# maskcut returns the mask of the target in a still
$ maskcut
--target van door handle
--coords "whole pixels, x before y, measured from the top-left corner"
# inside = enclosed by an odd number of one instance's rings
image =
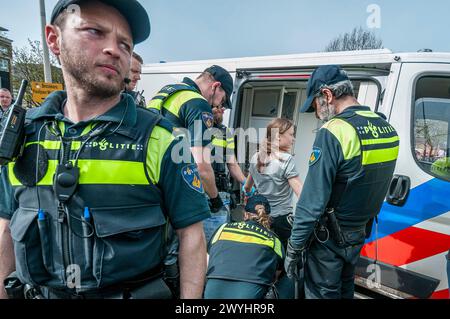
[[[394,175],[391,181],[386,199],[388,203],[397,206],[404,206],[408,198],[410,191],[411,186],[411,182],[409,177],[404,175]]]

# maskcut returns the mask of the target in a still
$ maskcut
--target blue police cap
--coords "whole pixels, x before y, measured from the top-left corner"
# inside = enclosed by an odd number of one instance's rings
[[[140,43],[144,41],[149,37],[151,29],[149,17],[144,7],[136,0],[98,0],[101,2],[113,7],[119,11],[127,21],[130,27],[134,44]],[[68,7],[73,4],[81,4],[87,0],[59,0],[53,10],[51,17],[51,24],[53,24],[58,16]]]
[[[301,113],[309,112],[313,112],[314,108],[312,107],[312,103],[315,97],[320,91],[322,87],[330,85],[335,84],[342,81],[349,80],[348,76],[346,74],[339,66],[335,65],[325,65],[318,68],[313,72],[308,82],[307,89],[307,98],[300,110]]]
[[[233,80],[229,72],[223,68],[217,65],[213,65],[205,70],[204,72],[208,72],[209,73],[213,76],[216,81],[220,82],[226,94],[226,102],[225,107],[231,109],[231,100],[230,100],[233,90]]]
[[[256,213],[255,209],[257,205],[263,205],[265,208],[266,213],[269,214],[271,210],[270,205],[266,197],[262,195],[258,194],[248,198],[247,203],[244,208],[246,212],[252,213],[256,214]]]

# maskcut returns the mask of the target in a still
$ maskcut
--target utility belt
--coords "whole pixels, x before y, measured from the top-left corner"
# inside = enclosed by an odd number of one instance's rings
[[[215,178],[216,186],[219,192],[228,192],[228,194],[231,190],[231,187],[229,178],[228,174],[224,173],[219,173],[215,172]]]
[[[173,295],[171,290],[164,280],[164,271],[162,267],[158,267],[134,279],[115,285],[99,289],[91,290],[83,292],[77,292],[66,289],[59,289],[46,286],[35,286],[21,283],[15,272],[5,279],[5,289],[9,299],[173,299]]]
[[[366,226],[349,228],[342,228],[339,223],[333,208],[327,208],[325,212],[320,219],[316,225],[314,231],[315,238],[320,242],[323,243],[327,242],[330,239],[332,239],[335,245],[341,248],[349,246],[356,245],[360,244],[364,242],[366,230]]]

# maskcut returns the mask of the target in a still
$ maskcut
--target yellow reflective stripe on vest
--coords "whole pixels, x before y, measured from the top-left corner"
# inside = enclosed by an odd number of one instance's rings
[[[34,142],[26,143],[25,147],[27,147],[31,145],[34,145],[39,144],[47,150],[60,150],[61,148],[61,142],[59,141],[42,141],[40,142]],[[71,149],[72,151],[76,151],[80,149],[82,143],[79,141],[73,141],[71,144]]]
[[[151,109],[155,109],[159,111],[161,110],[162,100],[157,99],[153,99],[155,100],[152,100],[148,103],[147,108]]]
[[[399,146],[395,146],[397,147],[388,148],[373,150],[363,151],[362,159],[362,163],[363,165],[367,165],[386,162],[392,161],[397,159],[399,150]]]
[[[53,183],[53,174],[54,176],[56,170],[56,166],[58,166],[58,161],[54,160],[55,161],[48,161],[48,167],[47,172],[43,179],[37,184],[41,186],[46,185],[52,185]],[[8,175],[9,181],[11,184],[11,186],[15,187],[22,186],[22,183],[17,179],[15,174],[14,173],[14,167],[15,163],[9,163],[8,166]]]
[[[244,230],[246,229],[229,228],[225,228],[224,231],[232,231],[247,234],[261,238],[263,240],[269,239],[268,238],[261,234],[252,231]],[[246,222],[241,222],[244,223]]]
[[[375,113],[371,111],[355,111],[355,113],[361,116],[369,118],[379,118],[380,116]]]
[[[100,184],[123,185],[148,185],[149,181],[147,179],[142,162],[115,161],[109,160],[79,160],[78,165],[80,169],[80,184]]]
[[[212,143],[212,145],[224,148],[228,147],[227,146],[227,141],[217,138],[213,138]]]
[[[216,232],[211,242],[211,244],[213,244],[218,241],[219,238],[224,228],[227,224],[226,223],[221,226],[220,227]]]
[[[234,137],[232,138],[227,138],[227,148],[230,149],[235,149],[235,142]]]
[[[153,184],[157,184],[159,181],[161,172],[162,160],[166,152],[170,145],[175,139],[172,133],[161,127],[155,126],[150,137],[148,145],[148,149],[146,159],[146,166],[149,177]]]
[[[167,109],[169,112],[178,117],[179,117],[179,112],[183,104],[190,100],[195,99],[202,99],[206,101],[206,100],[201,94],[191,91],[181,91],[174,94],[163,104],[163,108]]]
[[[399,137],[397,136],[393,136],[395,137],[387,138],[371,139],[363,140],[361,141],[362,145],[366,146],[367,145],[373,145],[382,144],[393,143],[399,141]]]
[[[80,176],[79,183],[85,185],[148,185],[149,183],[145,174],[142,162],[113,161],[111,160],[79,160],[78,165],[80,169]],[[49,160],[47,173],[41,181],[39,181],[38,186],[48,186],[53,185],[53,178],[59,160]],[[17,179],[13,173],[13,164],[10,167],[10,179],[12,186],[22,186],[21,182]]]
[[[225,229],[221,234],[219,238],[219,240],[225,240],[243,243],[248,243],[267,246],[268,247],[272,249],[274,249],[275,244],[274,240],[268,239],[265,240],[251,235],[240,234],[228,232]],[[280,257],[282,257],[281,252],[277,252],[278,251],[274,250]]]
[[[361,150],[359,138],[355,130],[352,125],[341,119],[337,118],[331,120],[324,124],[322,128],[327,130],[334,135],[339,142],[341,146],[345,160],[348,160],[360,155],[361,154]]]
[[[55,173],[58,164],[58,160],[49,160],[48,163],[48,168],[46,174],[43,179],[39,181],[38,186],[48,186],[53,185],[53,177]],[[12,186],[15,187],[22,186],[22,184],[16,177],[13,170],[14,168],[15,163],[10,163],[9,166],[9,179]]]
[[[282,247],[281,241],[277,238],[275,238],[275,245],[274,250],[276,254],[280,256],[280,258],[283,258]]]

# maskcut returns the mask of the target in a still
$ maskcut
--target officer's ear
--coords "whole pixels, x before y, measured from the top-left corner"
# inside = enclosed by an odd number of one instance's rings
[[[61,31],[57,26],[53,25],[48,25],[45,27],[46,41],[49,48],[56,57],[60,57],[59,56],[61,52],[61,39],[60,41],[61,35]]]
[[[321,90],[322,94],[326,99],[326,101],[329,105],[332,101],[333,97],[333,93],[330,89],[326,88],[325,88]]]

